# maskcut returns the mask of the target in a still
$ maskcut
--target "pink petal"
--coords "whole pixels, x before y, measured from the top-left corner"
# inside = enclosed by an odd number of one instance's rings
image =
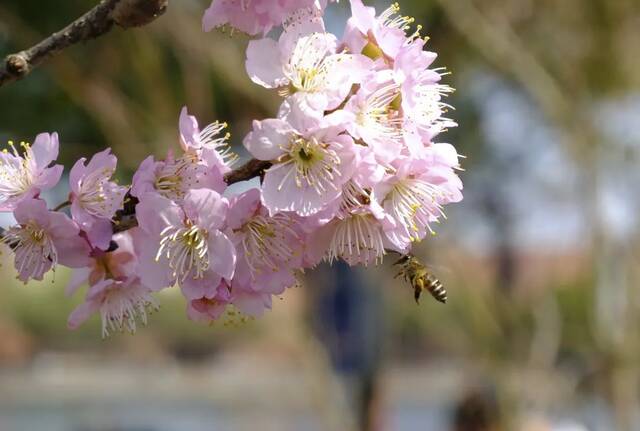
[[[40,191],[48,190],[56,186],[60,180],[64,169],[63,165],[55,165],[50,168],[45,169],[40,175],[36,185]]]
[[[88,266],[92,263],[90,256],[90,248],[86,241],[79,236],[74,237],[60,238],[55,238],[53,239],[58,255],[58,263],[71,268],[80,268]]]
[[[247,48],[246,61],[246,70],[251,80],[257,84],[267,88],[276,88],[286,84],[287,80],[284,75],[281,60],[281,55],[278,44],[274,39],[266,38],[250,41]]]
[[[230,239],[224,234],[218,231],[209,232],[209,247],[210,269],[219,274],[227,280],[232,280],[235,271],[236,259],[236,251],[234,246]]]
[[[131,190],[131,194],[139,198],[146,192],[155,192],[155,187],[156,176],[155,174],[156,170],[160,167],[163,162],[156,162],[153,156],[148,156],[140,165],[138,169],[133,176]]]
[[[18,223],[23,224],[29,223],[31,221],[35,221],[40,227],[47,227],[49,224],[49,212],[46,204],[43,200],[37,199],[25,199],[17,205],[13,214]]]
[[[221,281],[220,275],[212,271],[208,271],[203,278],[195,279],[191,277],[186,278],[180,285],[183,295],[190,300],[199,299],[204,297],[210,299],[215,297],[217,292],[217,288]]]
[[[112,225],[110,220],[102,219],[95,219],[95,220],[91,227],[87,232],[88,238],[93,247],[98,248],[104,250],[108,249],[112,238],[113,232]]]
[[[187,151],[190,149],[199,149],[202,147],[199,136],[200,132],[196,117],[189,115],[186,105],[181,111],[179,120],[180,142],[183,150]]]
[[[283,154],[282,148],[291,138],[294,133],[293,129],[286,121],[279,119],[267,119],[262,121],[254,120],[253,125],[253,130],[245,138],[243,143],[246,149],[256,158],[262,160],[274,160]]]
[[[146,193],[140,198],[140,202],[136,206],[136,213],[139,225],[145,232],[153,237],[158,237],[162,231],[169,225],[174,226],[181,226],[183,223],[183,211],[172,201],[156,193]]]
[[[184,199],[183,206],[186,216],[200,227],[209,230],[214,230],[223,226],[228,208],[228,201],[215,191],[206,189],[196,189],[188,192]]]
[[[260,190],[253,188],[239,195],[236,195],[231,198],[227,215],[227,226],[233,229],[238,229],[248,221],[256,212],[260,204]]]
[[[95,313],[99,310],[101,304],[97,301],[88,301],[81,304],[73,310],[68,319],[67,325],[69,329],[75,330],[76,329],[85,322]]]
[[[82,286],[88,282],[89,275],[92,271],[88,266],[83,268],[79,268],[73,271],[69,282],[65,289],[65,296],[71,296]]]
[[[171,270],[166,260],[162,258],[156,262],[156,256],[158,248],[158,243],[156,238],[152,238],[146,235],[139,235],[139,244],[140,253],[138,257],[140,282],[147,288],[152,291],[159,291],[174,284],[171,274]]]
[[[51,133],[53,134],[43,133],[37,135],[31,148],[37,166],[40,170],[44,169],[53,161],[57,159],[59,151],[58,133]]]
[[[72,193],[76,194],[80,194],[80,185],[83,177],[84,177],[86,170],[85,163],[87,158],[81,158],[76,161],[70,171],[69,178],[69,182]]]

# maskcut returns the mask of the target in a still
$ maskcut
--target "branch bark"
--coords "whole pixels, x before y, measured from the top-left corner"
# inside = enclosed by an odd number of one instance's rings
[[[36,67],[62,50],[78,43],[94,39],[110,31],[116,25],[124,29],[141,26],[148,24],[164,13],[168,5],[168,0],[102,0],[99,4],[63,29],[55,33],[33,46],[20,52],[8,55],[0,67],[0,86],[10,82],[24,78]]]

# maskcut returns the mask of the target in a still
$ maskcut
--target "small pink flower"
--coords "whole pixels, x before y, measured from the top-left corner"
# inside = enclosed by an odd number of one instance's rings
[[[140,199],[147,193],[152,192],[160,195],[180,204],[191,189],[204,188],[211,189],[221,193],[225,190],[226,186],[215,152],[205,152],[200,154],[194,153],[187,153],[176,159],[170,153],[165,161],[156,161],[153,156],[149,156],[143,161],[133,177],[131,194]]]
[[[377,17],[374,7],[365,7],[362,0],[350,0],[352,13],[352,17],[348,20],[344,37],[344,41],[351,51],[355,53],[363,53],[374,59],[381,58],[394,59],[402,46],[418,37],[421,27],[417,26],[417,31],[410,35],[406,34],[414,20],[410,17],[398,15],[399,7],[396,2]]]
[[[412,243],[422,240],[429,232],[434,233],[430,225],[444,216],[443,206],[449,203],[462,201],[462,183],[454,171],[458,166],[458,156],[454,148],[447,144],[435,144],[426,148],[422,159],[399,160],[396,173],[392,175],[374,187],[373,198],[381,203],[385,213],[396,223],[394,228],[386,230],[385,234],[397,250],[408,251]]]
[[[371,75],[367,82],[363,84],[355,95],[349,99],[344,108],[344,115],[348,115],[344,122],[347,129],[354,139],[360,139],[373,149],[380,163],[387,165],[397,158],[401,152],[404,144],[404,135],[403,128],[405,120],[400,109],[400,86],[393,81],[388,71],[382,71]]]
[[[125,278],[137,277],[138,263],[133,237],[139,235],[140,228],[134,228],[125,232],[114,235],[113,240],[117,246],[116,250],[109,252],[95,248],[91,251],[90,258],[90,263],[85,267],[74,270],[69,283],[65,291],[66,295],[70,296],[76,292],[80,287],[88,282],[91,287],[102,281],[109,278],[123,281]]]
[[[443,98],[454,91],[450,86],[439,83],[442,74],[436,69],[428,68],[435,58],[435,54],[423,51],[424,41],[419,39],[401,49],[394,66],[394,80],[399,84],[402,103],[402,110],[406,122],[415,129],[425,142],[431,142],[435,136],[449,128],[456,127],[456,123],[445,116],[446,112],[453,107],[444,102]]]
[[[371,68],[372,62],[364,56],[347,54],[337,52],[337,40],[332,34],[316,32],[308,34],[292,33],[285,31],[277,42],[269,38],[250,41],[247,50],[246,70],[253,82],[268,88],[280,88],[283,95],[296,95],[296,103],[307,106],[320,113],[337,108],[349,94],[353,84],[358,84]]]
[[[237,158],[237,155],[230,151],[228,141],[230,135],[229,133],[219,136],[222,131],[227,127],[226,123],[215,122],[200,130],[196,117],[189,115],[186,107],[183,107],[180,116],[179,124],[180,132],[180,142],[185,153],[192,153],[200,155],[203,158],[211,161],[210,165],[216,166],[222,173],[226,173],[230,171],[230,167]]]
[[[191,320],[209,322],[216,320],[223,314],[230,303],[231,297],[230,289],[227,283],[223,281],[219,285],[215,290],[215,295],[210,298],[204,297],[196,299],[190,300],[187,305],[187,315]]]
[[[253,130],[244,140],[245,147],[259,160],[273,160],[273,166],[265,173],[262,199],[263,203],[272,214],[285,211],[292,211],[301,216],[314,215],[340,196],[341,185],[348,181],[351,174],[354,149],[353,140],[348,135],[340,134],[341,130],[335,127],[321,128],[300,133],[285,121],[280,119],[269,119],[262,121],[254,121]]]
[[[102,320],[102,336],[107,337],[110,331],[122,331],[126,329],[131,333],[136,332],[136,319],[140,320],[146,325],[148,312],[158,308],[156,300],[151,295],[150,290],[144,287],[135,279],[118,280],[106,279],[90,287],[84,302],[77,307],[68,318],[68,328],[76,329],[95,313],[99,312]]]
[[[342,259],[350,265],[360,265],[381,264],[389,244],[384,234],[385,223],[370,211],[363,210],[354,211],[334,220],[312,233],[308,241],[307,247],[314,249],[314,254],[318,255],[318,251],[325,251],[324,258],[331,263],[338,259]]]
[[[203,18],[203,30],[208,32],[212,29],[229,25],[235,29],[250,35],[266,34],[274,27],[281,25],[295,11],[305,8],[312,8],[316,9],[324,8],[325,1],[319,2],[315,0],[213,0],[212,4],[206,11]]]
[[[13,248],[15,255],[15,267],[19,274],[18,278],[26,283],[30,279],[42,280],[45,273],[60,264],[73,268],[80,268],[90,263],[89,257],[90,249],[86,241],[79,236],[80,231],[78,226],[63,213],[48,210],[44,201],[36,199],[28,199],[18,203],[13,215],[19,224],[7,229],[1,241]]]
[[[236,271],[232,283],[233,303],[246,314],[255,315],[255,310],[247,311],[250,307],[243,306],[250,297],[260,297],[259,304],[265,304],[264,297],[282,293],[287,288],[297,283],[292,271],[302,266],[302,244],[304,232],[295,215],[284,213],[280,213],[270,216],[261,202],[259,189],[252,189],[231,199],[227,225],[232,231],[231,237],[236,247],[237,255]]]
[[[139,224],[145,235],[141,244],[140,263],[140,276],[144,285],[153,290],[159,290],[177,283],[181,286],[184,295],[190,300],[204,297],[211,298],[215,293],[215,287],[219,285],[221,279],[231,280],[234,274],[236,259],[235,249],[229,238],[220,230],[224,224],[229,202],[213,190],[195,189],[186,194],[182,208],[170,200],[154,193],[145,194],[136,208]]]
[[[110,148],[92,156],[90,162],[85,165],[86,158],[79,159],[71,169],[69,179],[71,191],[70,197],[71,203],[71,214],[73,218],[87,234],[90,241],[93,245],[102,249],[108,248],[112,233],[111,220],[117,210],[122,207],[127,188],[119,185],[111,180],[117,164],[117,158],[110,153]]]
[[[13,152],[4,151],[0,153],[0,211],[12,211],[23,200],[38,196],[40,192],[53,188],[59,181],[63,171],[63,165],[48,166],[57,158],[59,146],[57,133],[42,133],[37,136],[32,146],[26,143],[21,144],[25,151],[21,156],[12,141],[8,142]]]
[[[137,233],[137,229],[115,235],[114,240],[119,247],[113,252],[105,252],[96,248],[92,254],[92,262],[88,267],[80,269],[74,272],[72,279],[66,291],[67,295],[71,295],[79,287],[88,281],[90,286],[83,303],[72,312],[68,320],[68,327],[75,330],[92,315],[96,313],[100,314],[102,321],[102,336],[107,337],[111,331],[122,331],[126,329],[132,333],[136,331],[136,321],[140,319],[145,325],[147,321],[147,313],[158,308],[156,300],[152,297],[149,289],[142,286],[138,277],[138,265],[133,238]]]

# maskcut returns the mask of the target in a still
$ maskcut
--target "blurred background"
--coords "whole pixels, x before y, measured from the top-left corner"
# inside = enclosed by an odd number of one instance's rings
[[[66,299],[62,292],[70,274],[62,270],[43,282],[24,285],[16,280],[9,253],[3,249],[0,273],[0,431],[119,431],[292,430],[577,431],[640,430],[640,220],[640,2],[633,0],[401,0],[402,13],[413,16],[431,38],[428,47],[440,54],[436,65],[448,67],[446,82],[458,89],[448,100],[456,109],[451,115],[461,126],[440,137],[464,154],[465,201],[447,209],[448,220],[416,250],[448,288],[450,302],[442,306],[427,295],[416,306],[411,288],[393,277],[391,265],[365,271],[339,266],[310,273],[303,287],[289,290],[264,319],[242,323],[230,316],[209,327],[187,321],[184,300],[175,292],[160,294],[161,310],[134,336],[122,334],[102,341],[97,317],[75,333],[66,329],[67,315],[82,298]],[[177,117],[184,104],[204,122],[228,120],[237,152],[253,118],[273,117],[279,100],[275,94],[251,84],[243,68],[245,38],[216,32],[204,35],[199,27],[206,0],[172,1],[166,15],[144,29],[114,33],[68,50],[23,80],[0,88],[0,140],[31,140],[40,131],[58,131],[61,136],[61,161],[68,167],[78,158],[110,146],[119,157],[119,178],[126,184],[139,163],[149,152],[161,156],[177,143]],[[0,57],[23,48],[58,30],[95,4],[92,0],[0,0]],[[349,9],[346,1],[331,7],[327,15],[328,28],[340,35]],[[67,193],[62,187],[46,199],[61,202]]]

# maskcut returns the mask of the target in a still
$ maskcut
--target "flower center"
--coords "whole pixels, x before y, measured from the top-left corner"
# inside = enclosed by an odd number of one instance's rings
[[[442,190],[436,186],[425,181],[417,179],[406,179],[397,183],[393,188],[385,200],[385,207],[389,208],[393,217],[398,220],[408,229],[411,240],[419,241],[419,232],[423,229],[428,229],[432,234],[434,233],[429,224],[440,216],[445,217],[442,207],[438,202],[438,197],[443,195]]]
[[[312,92],[320,91],[326,87],[328,83],[328,78],[333,67],[340,57],[339,55],[328,56],[330,47],[325,35],[320,33],[315,33],[300,39],[296,45],[290,58],[284,69],[285,76],[289,79],[293,92],[297,91]]]
[[[392,83],[384,86],[378,89],[369,96],[362,104],[356,115],[356,121],[358,125],[369,130],[381,139],[396,141],[401,141],[403,137],[402,129],[403,123],[403,119],[399,112],[401,102],[399,88],[398,84]]]
[[[206,170],[205,166],[198,163],[199,159],[196,154],[186,154],[175,160],[165,162],[160,170],[157,174],[154,186],[158,193],[167,198],[176,201],[182,200],[189,189],[196,187],[199,180],[200,174],[204,174]]]
[[[34,181],[33,162],[32,152],[29,144],[21,141],[20,145],[24,150],[24,154],[21,156],[13,142],[9,140],[8,144],[11,148],[11,153],[6,149],[2,150],[3,155],[0,159],[0,202],[5,201],[10,198],[19,196],[29,190]]]
[[[265,267],[275,272],[281,268],[281,263],[289,261],[293,258],[295,253],[290,245],[290,241],[298,238],[298,234],[291,227],[296,223],[287,214],[277,214],[270,218],[260,215],[255,216],[241,229],[245,233],[242,244],[248,265],[252,273],[252,277],[260,274]]]
[[[51,266],[55,266],[58,260],[56,247],[47,232],[33,221],[20,226],[14,226],[7,230],[0,241],[6,244],[14,250],[16,258],[16,267],[19,273],[27,272],[32,276],[37,276],[47,271]]]
[[[166,227],[161,233],[160,245],[156,257],[157,262],[163,256],[168,260],[168,264],[172,271],[172,276],[182,283],[189,275],[195,279],[201,279],[209,268],[208,232],[188,221],[183,227],[170,226]]]
[[[293,174],[296,186],[300,188],[312,187],[319,195],[323,194],[328,188],[335,189],[334,180],[336,176],[342,176],[337,168],[340,163],[340,159],[335,151],[330,148],[328,144],[320,143],[314,138],[308,140],[301,137],[296,137],[289,142],[288,147],[283,149],[287,152],[279,164],[274,167],[277,169],[285,167],[289,167],[289,171],[283,178],[279,186],[279,190],[282,190],[283,186]]]
[[[400,5],[396,2],[380,14],[379,19],[383,26],[390,28],[393,28],[401,30],[406,33],[407,31],[411,29],[412,24],[415,22],[415,18],[408,16],[399,15],[400,11]],[[417,25],[414,33],[407,35],[408,41],[412,41],[420,37],[420,33],[422,29],[422,25]]]
[[[102,334],[103,338],[107,337],[110,332],[127,330],[131,333],[135,333],[137,324],[136,320],[139,319],[145,326],[147,323],[147,315],[159,308],[157,301],[151,296],[147,290],[137,285],[115,281],[112,285],[106,288],[101,303],[100,311],[102,322]]]
[[[116,198],[112,192],[110,179],[114,172],[112,168],[106,168],[101,170],[93,171],[84,178],[80,188],[80,198],[79,196],[80,205],[90,214],[97,217],[110,218],[114,211],[114,207],[118,207],[120,202]]]

